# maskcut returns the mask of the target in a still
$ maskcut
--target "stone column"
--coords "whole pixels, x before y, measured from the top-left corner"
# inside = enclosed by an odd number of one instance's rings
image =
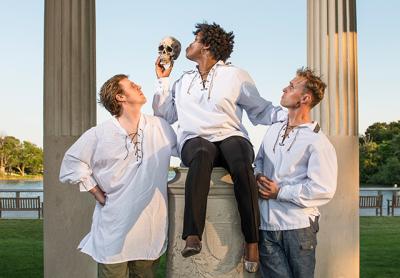
[[[206,223],[202,241],[202,250],[200,254],[185,259],[181,255],[181,251],[184,247],[184,242],[181,237],[182,237],[184,205],[184,189],[188,168],[178,168],[176,171],[176,176],[170,183],[168,187],[169,203],[169,246],[167,256],[167,277],[172,278],[202,277],[223,278],[256,277],[260,277],[254,274],[249,274],[244,270],[242,261],[244,239],[241,232],[239,215],[233,189],[233,185],[229,174],[222,168],[214,168],[211,179],[211,186],[208,198],[207,209]]]
[[[83,236],[89,231],[94,202],[89,194],[79,193],[77,186],[63,185],[58,180],[60,164],[66,149],[86,130],[96,124],[96,94],[95,61],[95,0],[45,0],[44,60],[44,194],[45,198],[44,207],[44,276],[50,278],[57,277],[61,278],[96,277],[97,273],[96,264],[87,256],[82,254],[76,249]]]
[[[321,104],[316,107],[313,114],[314,119],[320,122],[322,130],[326,133],[337,150],[339,169],[338,186],[334,199],[327,205],[321,208],[322,215],[318,237],[316,277],[347,277],[351,278],[359,277],[359,213],[358,209],[359,183],[358,132],[357,67],[356,0],[308,0],[307,14],[308,20],[308,66],[320,74],[328,86],[325,96]]]

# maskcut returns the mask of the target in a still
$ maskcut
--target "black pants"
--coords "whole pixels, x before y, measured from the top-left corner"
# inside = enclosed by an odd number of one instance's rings
[[[241,220],[241,226],[243,234],[247,243],[253,243],[258,242],[259,235],[258,231],[259,223],[258,194],[257,187],[253,171],[252,164],[254,157],[254,151],[249,141],[242,137],[238,136],[233,136],[218,142],[211,142],[205,139],[198,137],[188,140],[184,145],[181,156],[183,163],[189,167],[187,178],[185,184],[185,203],[183,233],[182,237],[185,239],[190,235],[197,235],[202,238],[205,222],[207,199],[210,187],[210,180],[213,167],[218,166],[224,167],[231,175],[234,185],[234,191]]]

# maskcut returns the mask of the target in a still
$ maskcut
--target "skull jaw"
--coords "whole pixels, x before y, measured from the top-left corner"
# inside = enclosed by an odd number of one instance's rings
[[[165,54],[164,53],[160,54],[160,64],[163,65],[171,64],[172,58],[169,54]]]

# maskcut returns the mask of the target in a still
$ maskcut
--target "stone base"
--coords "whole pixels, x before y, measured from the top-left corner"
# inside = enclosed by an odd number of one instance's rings
[[[169,196],[169,246],[167,256],[167,277],[175,278],[182,277],[236,278],[237,277],[260,277],[256,274],[250,274],[245,271],[243,267],[243,250],[244,239],[241,232],[240,220],[236,202],[234,195],[232,182],[228,173],[222,168],[214,168],[211,179],[211,186],[208,199],[206,222],[202,242],[202,250],[200,254],[187,258],[183,258],[181,254],[185,242],[182,239],[184,204],[184,187],[188,169],[179,167],[176,171],[176,176],[170,183],[168,188]]]

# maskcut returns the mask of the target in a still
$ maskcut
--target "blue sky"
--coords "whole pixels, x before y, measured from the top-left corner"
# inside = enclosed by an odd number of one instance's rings
[[[166,35],[173,35],[181,41],[184,49],[193,39],[192,33],[195,23],[204,21],[220,23],[226,30],[235,32],[235,45],[233,54],[230,60],[233,64],[245,69],[249,72],[255,81],[260,92],[265,98],[278,104],[282,89],[293,76],[297,68],[306,64],[306,0],[278,1],[258,1],[236,2],[223,0],[217,1],[205,0],[200,3],[171,1],[160,4],[155,1],[116,1],[96,0],[97,38],[97,88],[115,73],[126,73],[136,82],[141,84],[148,100],[143,112],[150,114],[155,79],[154,66],[159,41]],[[0,85],[0,134],[12,135],[24,140],[28,140],[42,146],[43,124],[42,120],[43,106],[43,24],[44,4],[43,0],[30,1],[26,0],[1,0],[0,5]],[[359,107],[360,133],[364,132],[369,125],[378,121],[395,121],[400,120],[398,77],[400,58],[400,39],[398,35],[400,28],[400,2],[395,0],[378,1],[372,0],[357,1],[359,93]],[[185,59],[184,54],[176,62],[172,77],[179,77],[183,70],[192,68],[195,64]],[[252,127],[245,118],[253,143],[257,147],[266,127]],[[110,117],[100,105],[98,111],[98,123]]]

